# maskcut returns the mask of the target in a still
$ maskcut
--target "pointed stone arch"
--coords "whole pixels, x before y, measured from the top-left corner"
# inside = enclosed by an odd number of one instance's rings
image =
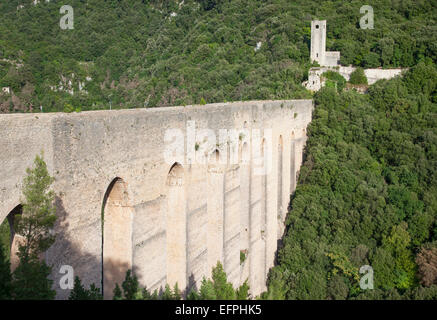
[[[132,269],[132,231],[133,209],[130,201],[126,182],[122,179],[118,177],[112,180],[105,193],[103,202],[102,215],[102,226],[103,230],[102,235],[102,282],[103,292],[105,299],[111,299],[116,283],[121,285],[128,269]]]
[[[23,207],[22,204],[18,204],[12,209],[6,217],[6,219],[2,223],[2,225],[8,225],[4,227],[9,230],[9,241],[8,245],[9,253],[9,258],[11,271],[15,270],[19,263],[18,253],[19,245],[23,243],[24,239],[23,237],[16,233],[15,227],[14,227],[17,215],[21,215],[23,211]]]

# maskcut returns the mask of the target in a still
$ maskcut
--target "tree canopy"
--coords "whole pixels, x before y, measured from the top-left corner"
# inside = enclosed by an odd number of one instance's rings
[[[411,298],[436,297],[435,276],[432,265],[436,254],[431,244],[437,240],[437,117],[437,71],[434,64],[419,63],[402,78],[380,81],[369,87],[369,93],[364,95],[349,91],[338,92],[333,88],[325,87],[315,95],[316,107],[312,122],[309,126],[305,160],[300,170],[299,183],[291,201],[291,210],[287,218],[287,232],[283,239],[284,243],[278,254],[278,265],[269,274],[269,291],[265,297],[279,296],[290,299],[312,299]],[[361,290],[359,286],[359,268],[364,265],[370,265],[373,269],[375,290]]]
[[[436,61],[437,56],[435,19],[437,7],[434,1],[394,1],[374,0],[367,3],[373,7],[375,15],[374,29],[361,29],[359,25],[362,1],[270,0],[194,0],[176,1],[148,0],[90,1],[72,0],[70,4],[74,10],[74,30],[62,30],[59,25],[61,3],[40,1],[36,6],[26,2],[23,8],[17,10],[18,1],[4,1],[0,3],[0,87],[10,87],[13,93],[9,95],[0,95],[0,112],[40,111],[42,105],[43,112],[60,111],[68,112],[95,109],[151,107],[245,100],[306,98],[311,96],[300,84],[306,79],[310,63],[310,22],[314,19],[327,19],[327,50],[341,51],[341,64],[367,67],[412,67],[419,61]]]

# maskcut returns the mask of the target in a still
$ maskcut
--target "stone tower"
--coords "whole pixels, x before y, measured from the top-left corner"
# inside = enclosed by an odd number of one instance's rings
[[[324,65],[325,54],[326,42],[326,20],[318,21],[320,20],[315,20],[311,22],[311,61],[317,61],[321,66]]]

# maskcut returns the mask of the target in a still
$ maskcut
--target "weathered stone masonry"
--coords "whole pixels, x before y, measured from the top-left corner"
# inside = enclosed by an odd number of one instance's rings
[[[58,220],[55,229],[57,241],[45,254],[46,262],[53,266],[52,276],[59,300],[68,297],[69,291],[60,289],[59,284],[61,265],[70,265],[87,286],[92,283],[104,288],[105,296],[110,298],[115,281],[120,282],[128,268],[133,268],[142,285],[152,290],[177,282],[181,289],[198,285],[203,276],[209,276],[212,268],[218,260],[222,262],[230,280],[236,287],[248,278],[252,294],[256,295],[265,290],[266,274],[273,265],[278,240],[282,235],[290,194],[296,186],[296,175],[301,164],[307,126],[311,120],[313,105],[311,100],[292,100],[225,103],[196,106],[73,113],[0,115],[0,222],[7,218],[20,203],[22,181],[27,167],[32,166],[35,155],[44,149],[44,157],[50,172],[56,179],[53,186],[57,196],[56,200]],[[272,170],[265,176],[255,174],[256,154],[249,138],[239,139],[238,151],[239,157],[238,164],[227,165],[209,164],[168,163],[164,160],[165,130],[179,128],[186,134],[187,121],[195,121],[196,129],[209,128],[217,132],[221,129],[259,129],[262,136],[265,129],[272,129],[271,147],[264,138],[260,154],[271,152]],[[247,254],[244,263],[240,264],[240,252]],[[219,146],[215,156],[220,157],[224,152]]]

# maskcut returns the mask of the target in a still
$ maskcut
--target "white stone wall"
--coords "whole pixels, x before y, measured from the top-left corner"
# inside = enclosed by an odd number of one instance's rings
[[[308,80],[302,83],[302,85],[311,91],[319,91],[322,87],[324,84],[321,79],[321,74],[327,70],[329,69],[325,68],[316,67],[310,69],[309,72],[308,76]]]
[[[315,20],[311,22],[311,40],[310,59],[319,63],[320,67],[310,68],[309,73],[308,80],[302,83],[302,85],[311,91],[319,91],[324,85],[324,83],[320,76],[326,71],[331,70],[340,73],[348,82],[350,78],[350,74],[357,68],[350,66],[340,66],[340,57],[341,53],[337,51],[330,52],[325,50],[326,42],[326,20]],[[368,81],[369,86],[370,85],[381,79],[390,79],[402,73],[403,69],[379,69],[365,69],[364,71]]]
[[[318,91],[324,86],[324,82],[321,78],[322,74],[327,71],[331,71],[338,72],[342,76],[348,81],[350,80],[350,76],[353,71],[355,71],[356,67],[350,66],[332,66],[330,67],[326,66],[324,67],[314,67],[309,70],[308,80],[302,83],[303,86],[312,91]],[[372,85],[377,81],[383,79],[390,79],[394,77],[399,76],[406,70],[401,68],[389,69],[375,68],[377,69],[364,69],[364,73],[367,78],[368,85]]]

